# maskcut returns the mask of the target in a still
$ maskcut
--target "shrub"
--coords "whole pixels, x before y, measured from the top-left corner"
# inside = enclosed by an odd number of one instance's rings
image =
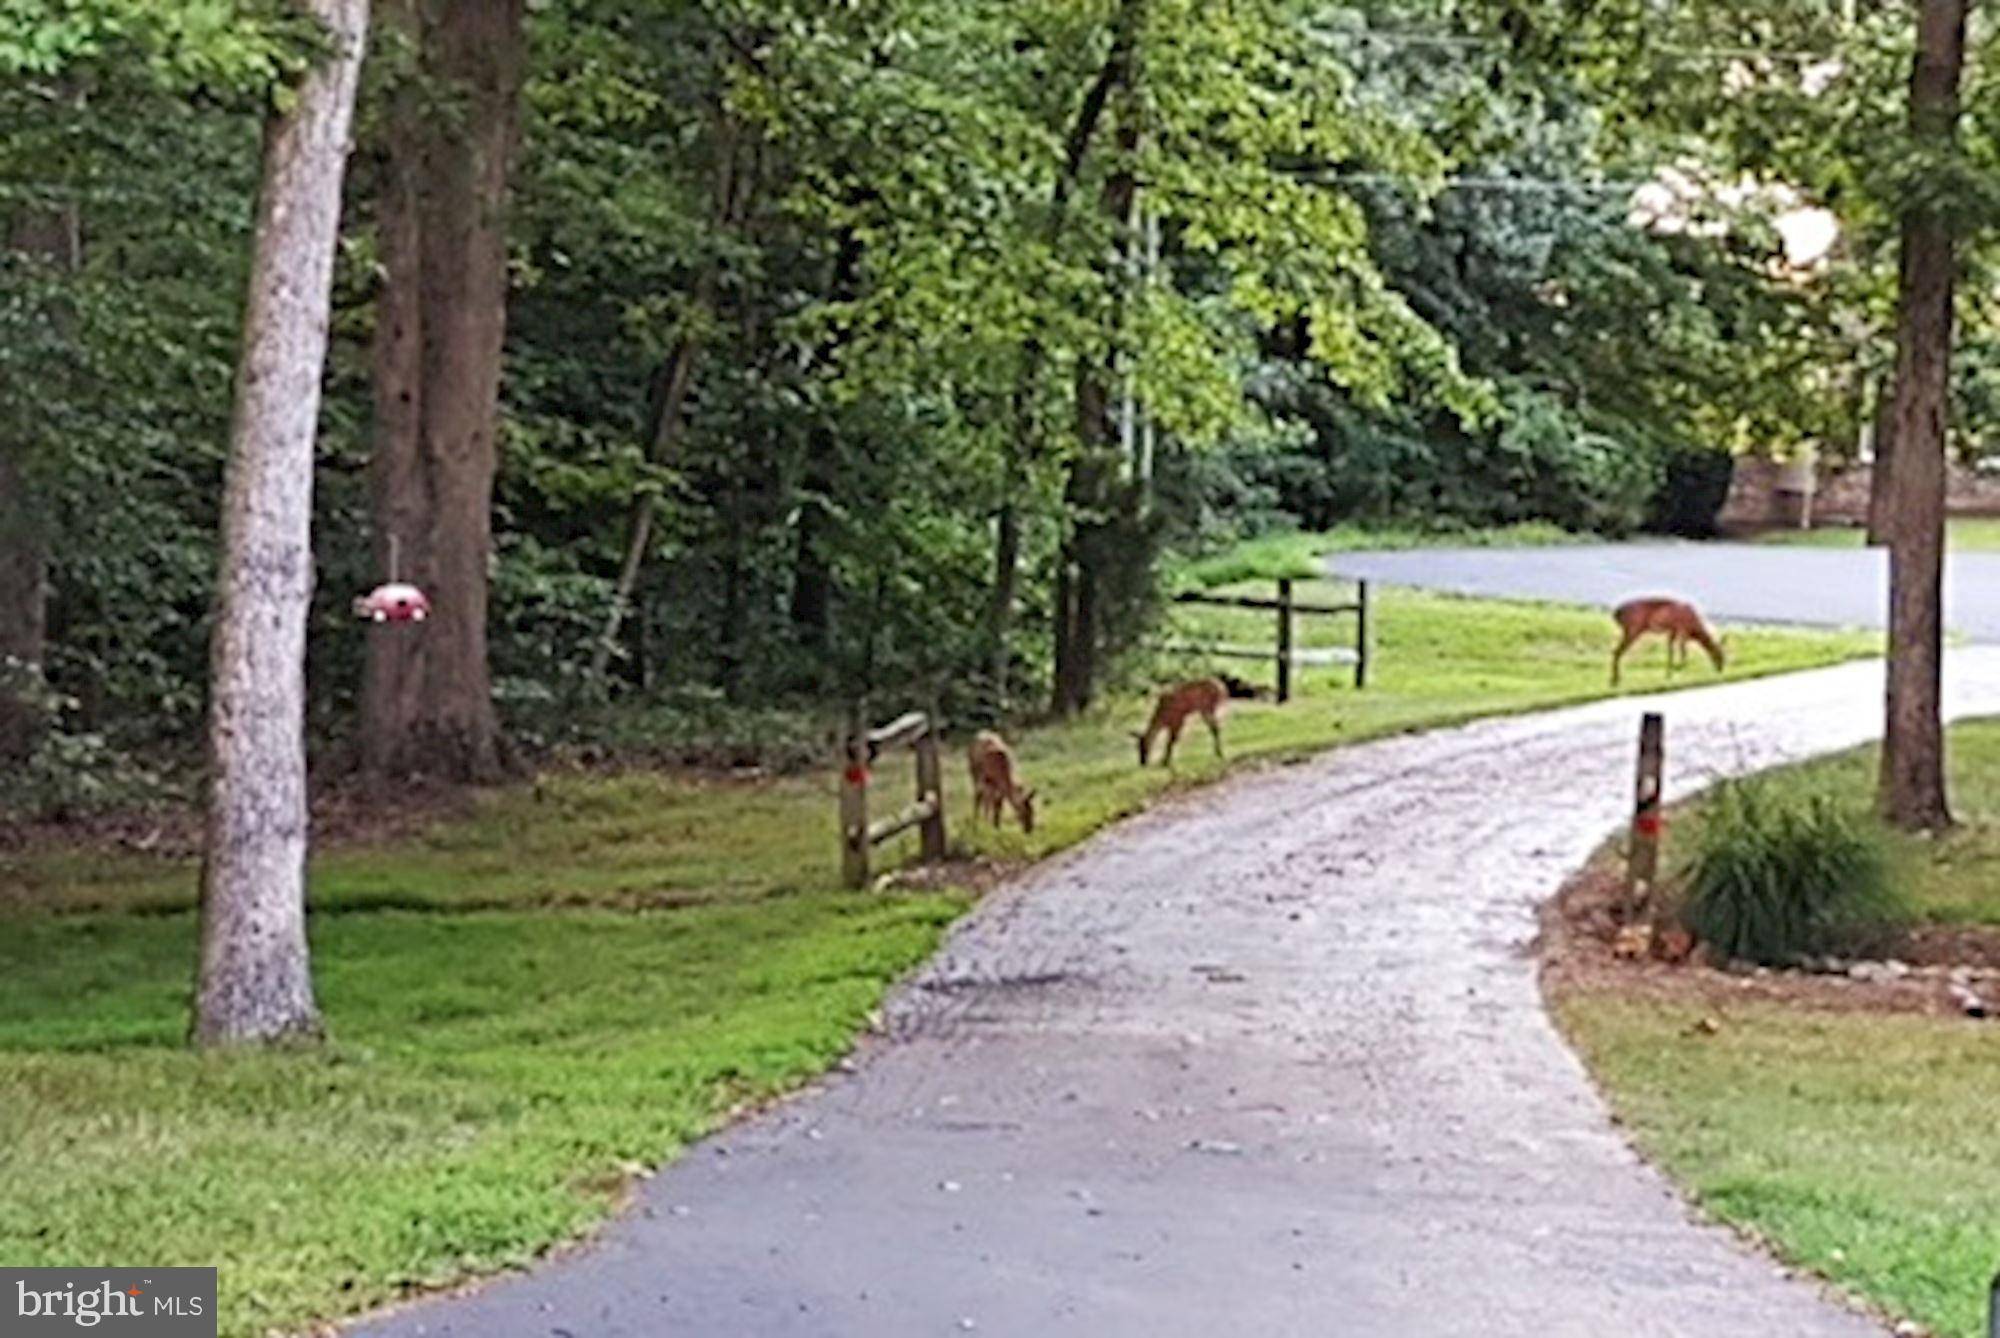
[[[1717,532],[1719,516],[1733,480],[1735,459],[1728,451],[1708,447],[1684,446],[1665,452],[1662,482],[1652,501],[1648,523],[1651,528],[1670,534],[1696,538],[1712,537]]]
[[[1904,906],[1890,879],[1885,840],[1871,819],[1838,803],[1831,795],[1803,791],[1756,779],[1721,784],[1704,806],[1686,873],[1682,918],[1689,930],[1719,953],[1768,965],[1787,965],[1804,955],[1855,948],[1905,916]]]

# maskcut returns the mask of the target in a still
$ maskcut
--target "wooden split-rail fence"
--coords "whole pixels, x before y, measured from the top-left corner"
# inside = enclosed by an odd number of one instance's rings
[[[926,712],[909,712],[872,731],[852,728],[847,735],[840,793],[840,834],[844,883],[855,888],[866,886],[870,877],[870,858],[873,847],[915,826],[920,829],[922,858],[927,861],[940,861],[946,856],[947,836],[938,735],[940,723]],[[873,764],[882,753],[905,746],[912,750],[915,761],[915,800],[893,815],[870,822],[869,797]]]
[[[1234,644],[1176,641],[1165,644],[1161,649],[1210,656],[1273,662],[1276,676],[1276,698],[1280,703],[1290,700],[1295,667],[1351,663],[1355,688],[1367,687],[1370,665],[1370,602],[1368,581],[1358,581],[1355,602],[1342,604],[1302,603],[1295,599],[1291,578],[1277,580],[1277,598],[1188,592],[1175,596],[1178,603],[1217,607],[1267,610],[1275,612],[1275,644],[1270,648]],[[1297,645],[1296,618],[1300,615],[1355,617],[1353,647],[1301,647]]]

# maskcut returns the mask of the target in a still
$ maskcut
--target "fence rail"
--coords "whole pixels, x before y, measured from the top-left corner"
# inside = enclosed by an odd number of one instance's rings
[[[1228,658],[1269,661],[1276,667],[1276,700],[1283,702],[1290,700],[1294,667],[1346,663],[1354,665],[1354,687],[1366,688],[1370,669],[1370,598],[1368,581],[1358,581],[1356,602],[1343,604],[1301,603],[1294,598],[1291,578],[1279,578],[1276,598],[1186,592],[1176,596],[1176,603],[1238,609],[1268,610],[1276,613],[1275,644],[1270,648],[1220,643],[1174,642],[1162,648]],[[1355,637],[1353,647],[1297,647],[1296,619],[1299,615],[1355,617]]]
[[[872,847],[914,827],[920,828],[922,858],[928,862],[945,858],[947,843],[937,722],[926,712],[909,712],[875,729],[850,728],[844,747],[845,760],[840,791],[840,831],[843,879],[848,887],[864,887],[870,879]],[[869,821],[869,794],[874,760],[883,752],[909,746],[915,758],[915,799],[894,815]]]

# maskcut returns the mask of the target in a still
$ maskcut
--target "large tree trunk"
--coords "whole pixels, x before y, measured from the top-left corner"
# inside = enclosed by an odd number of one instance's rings
[[[201,876],[200,957],[192,1032],[197,1044],[216,1045],[318,1035],[320,1023],[311,982],[304,914],[308,822],[304,742],[305,630],[313,576],[310,528],[316,430],[328,333],[332,270],[351,117],[367,19],[367,0],[308,0],[305,7],[327,27],[336,49],[302,81],[292,110],[269,120],[227,469],[217,610],[211,650],[211,755],[206,851]]]
[[[22,668],[15,672],[39,673],[45,658],[49,523],[45,504],[35,490],[30,459],[33,441],[0,441],[0,663],[10,660]],[[17,218],[8,230],[8,248],[65,271],[72,271],[80,264],[80,216],[74,206],[32,212]],[[43,722],[38,711],[8,691],[0,680],[0,767],[22,761],[35,747]]]
[[[1934,206],[1921,200],[1906,211],[1901,226],[1892,508],[1889,514],[1890,604],[1885,731],[1877,798],[1884,818],[1904,829],[1932,829],[1949,825],[1940,703],[1942,561],[1949,374],[1952,350],[1956,255],[1952,221]],[[1911,89],[1910,123],[1917,145],[1934,152],[1946,151],[1955,139],[1968,0],[1923,0]]]
[[[419,32],[424,66],[442,99],[442,107],[424,105],[412,89],[399,90],[394,110],[382,220],[386,278],[377,332],[377,454],[374,466],[377,553],[398,541],[405,559],[400,575],[427,590],[434,614],[422,624],[381,624],[371,630],[363,702],[364,766],[377,773],[431,772],[458,780],[489,781],[502,772],[502,746],[491,693],[487,629],[492,493],[498,458],[499,391],[507,296],[505,202],[517,142],[524,53],[523,0],[392,0],[384,16]]]

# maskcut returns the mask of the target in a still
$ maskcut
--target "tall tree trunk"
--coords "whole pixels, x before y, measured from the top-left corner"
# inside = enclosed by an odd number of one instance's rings
[[[1052,251],[1063,235],[1070,202],[1113,92],[1128,78],[1136,42],[1136,2],[1125,0],[1105,61],[1086,90],[1065,140],[1063,158],[1052,186],[1044,237]],[[1074,702],[1083,679],[1079,672],[1077,630],[1078,586],[1073,533],[1067,533],[1057,555],[1052,614],[1054,667],[1051,706],[1059,715],[1078,709]],[[1009,439],[1004,478],[1024,493],[1029,465],[1042,443],[1037,407],[1038,391],[1047,354],[1039,318],[1024,341],[1013,403],[1014,431]],[[1007,636],[1011,628],[1018,584],[1019,538],[1018,491],[1004,497],[996,540],[995,588],[989,626],[993,676],[1004,701],[1009,659]],[[1073,472],[1065,487],[1065,525],[1071,524],[1078,508],[1070,504],[1079,484]]]
[[[690,325],[675,341],[660,368],[648,442],[648,457],[656,466],[672,461],[686,426],[686,404],[694,383],[694,373],[701,347],[699,325],[713,308],[720,277],[720,261],[712,257],[703,266],[696,282]],[[635,499],[628,524],[626,547],[602,634],[592,654],[591,671],[594,677],[605,674],[649,551],[658,502],[657,494],[648,490]],[[716,116],[717,161],[712,186],[711,222],[719,234],[739,225],[747,211],[755,183],[755,173],[738,162],[741,135],[734,121],[723,111]]]
[[[833,546],[836,535],[836,502],[842,482],[841,429],[834,410],[821,405],[807,437],[801,494],[796,500],[797,525],[788,613],[794,636],[808,654],[812,668],[809,676],[820,689],[830,680],[834,604]],[[851,301],[858,289],[863,248],[859,234],[851,227],[841,230],[828,276],[827,294],[835,302]],[[816,374],[833,363],[846,336],[838,332],[813,352],[813,369]]]
[[[305,7],[327,28],[336,49],[302,81],[294,107],[266,123],[263,174],[227,467],[217,610],[211,650],[211,755],[206,851],[201,875],[200,956],[192,1031],[197,1044],[216,1045],[316,1036],[320,1029],[305,938],[305,865],[308,829],[304,741],[305,629],[313,575],[310,529],[316,429],[327,343],[332,272],[353,103],[365,35],[368,0],[307,0]]]
[[[810,676],[823,684],[831,642],[833,581],[829,550],[832,534],[830,509],[839,474],[837,463],[838,440],[833,427],[822,423],[808,432],[802,496],[798,498],[798,513],[788,614],[794,637],[816,666]]]
[[[1120,559],[1121,538],[1126,529],[1125,496],[1114,496],[1112,463],[1117,433],[1112,416],[1112,386],[1118,373],[1116,351],[1127,305],[1125,291],[1135,239],[1132,231],[1140,127],[1135,95],[1138,77],[1138,34],[1143,0],[1123,0],[1102,84],[1106,97],[1116,94],[1122,104],[1118,124],[1118,164],[1105,180],[1100,206],[1121,239],[1103,280],[1113,289],[1112,352],[1099,362],[1079,366],[1076,389],[1077,454],[1071,464],[1066,499],[1068,529],[1061,559],[1067,574],[1067,607],[1057,611],[1069,633],[1058,646],[1053,706],[1057,715],[1079,713],[1093,702],[1103,654],[1110,565]]]
[[[29,673],[40,673],[46,650],[49,519],[44,501],[36,494],[30,460],[33,441],[0,441],[0,662],[11,660]],[[9,249],[64,271],[74,271],[80,261],[80,217],[74,205],[29,213],[17,218],[8,230]],[[17,763],[33,751],[43,722],[37,710],[0,685],[0,766]]]
[[[413,89],[397,92],[383,220],[385,250],[403,248],[385,263],[384,313],[377,335],[377,406],[393,401],[379,421],[375,470],[378,549],[400,539],[408,578],[430,594],[434,615],[423,624],[382,624],[371,630],[364,694],[364,764],[375,773],[433,772],[459,780],[488,781],[502,772],[502,743],[492,699],[487,637],[492,492],[498,461],[499,392],[507,293],[505,206],[517,141],[525,49],[524,0],[391,0],[384,15],[420,32],[423,65],[442,97],[442,106],[424,106]]]
[[[1907,209],[1901,223],[1892,505],[1889,518],[1890,603],[1885,731],[1877,800],[1885,819],[1904,829],[1933,829],[1949,825],[1940,706],[1941,600],[1949,374],[1953,339],[1953,300],[1957,262],[1952,220],[1934,205],[1920,200]],[[1942,156],[1956,139],[1968,0],[1923,0],[1911,86],[1910,125],[1918,148]]]
[[[634,501],[627,531],[627,542],[605,625],[592,655],[591,669],[593,676],[602,676],[608,669],[610,657],[628,613],[650,545],[659,496],[648,489]],[[655,464],[670,461],[684,428],[686,401],[692,387],[693,371],[699,347],[698,338],[691,332],[682,335],[675,343],[661,367],[656,391],[657,399],[649,441],[649,457]]]
[[[1011,699],[1010,681],[1011,669],[1010,642],[1018,593],[1021,544],[1020,494],[1026,490],[1019,480],[1019,452],[1008,463],[1004,495],[996,517],[994,580],[988,623],[989,671],[995,705],[1004,712]]]
[[[1895,478],[1893,459],[1895,435],[1895,399],[1892,379],[1885,383],[1879,395],[1874,418],[1873,451],[1874,457],[1870,472],[1870,490],[1868,499],[1866,541],[1869,546],[1885,546],[1889,541],[1891,522],[1895,509],[1892,500]]]

